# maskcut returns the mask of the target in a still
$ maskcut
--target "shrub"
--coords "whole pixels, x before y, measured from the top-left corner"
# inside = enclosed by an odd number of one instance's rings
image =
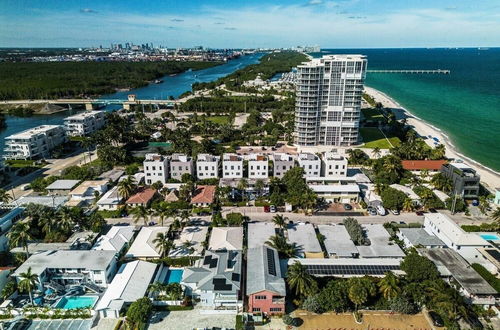
[[[481,265],[476,263],[474,263],[471,265],[473,269],[483,277],[496,291],[500,293],[500,279],[497,278]]]
[[[135,324],[139,324],[147,322],[148,319],[153,309],[153,305],[149,298],[144,297],[137,300],[131,304],[126,314],[128,320]]]
[[[350,217],[343,220],[343,223],[353,242],[357,245],[365,245],[369,244],[369,240],[365,237],[365,234],[362,228],[359,224],[356,219]]]
[[[418,312],[418,307],[412,302],[407,298],[402,296],[399,296],[390,301],[390,305],[391,309],[395,312],[405,314],[414,314]]]
[[[289,326],[298,326],[300,322],[298,318],[295,318],[289,315],[290,314],[286,314],[284,315],[283,315],[282,319],[285,324]]]

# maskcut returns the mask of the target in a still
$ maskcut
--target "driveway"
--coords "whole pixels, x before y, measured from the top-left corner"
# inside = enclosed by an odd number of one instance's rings
[[[195,307],[195,309],[187,311],[157,312],[155,312],[151,318],[147,328],[153,330],[157,329],[168,330],[191,330],[195,328],[211,328],[215,327],[222,328],[235,328],[236,316],[237,315],[233,314],[226,315],[222,314],[212,314],[204,315],[199,312],[200,308]]]

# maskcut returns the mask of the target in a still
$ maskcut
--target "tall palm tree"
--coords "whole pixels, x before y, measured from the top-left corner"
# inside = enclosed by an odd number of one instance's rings
[[[174,244],[171,242],[166,234],[159,232],[161,233],[157,233],[156,238],[152,241],[155,246],[159,251],[162,258],[174,247]]]
[[[281,255],[286,258],[291,258],[296,256],[298,252],[298,247],[294,244],[290,244],[287,242],[285,237],[281,235],[275,235],[270,237],[268,241],[266,241],[266,244],[276,249],[279,253]]]
[[[186,241],[182,243],[181,248],[186,251],[190,254],[192,254],[194,252],[193,243],[189,241]]]
[[[32,292],[35,287],[37,282],[39,281],[38,279],[38,275],[31,272],[31,267],[29,267],[27,271],[19,275],[20,280],[18,284],[18,288],[22,291],[24,292],[28,292],[31,304],[32,306],[33,304]]]
[[[374,158],[379,158],[381,154],[381,151],[379,147],[374,147],[372,151],[372,156],[373,154]]]
[[[162,226],[164,226],[164,220],[174,215],[175,213],[176,212],[172,209],[163,207],[158,207],[155,211],[154,215],[158,217]]]
[[[302,297],[314,293],[317,284],[314,278],[308,273],[306,267],[297,261],[289,267],[286,277],[287,278],[287,282],[291,289],[294,290],[297,296]]]
[[[388,300],[390,300],[396,297],[401,290],[399,286],[400,282],[398,277],[392,272],[387,272],[384,277],[380,280],[378,284],[379,286],[379,292]]]
[[[486,196],[480,196],[479,199],[479,205],[478,207],[481,212],[481,213],[486,214],[489,208],[489,202]]]
[[[241,192],[241,196],[242,195],[244,200],[246,200],[247,197],[246,190],[248,187],[248,181],[246,179],[242,178],[238,183],[237,185],[237,189]]]
[[[75,223],[75,218],[70,208],[66,206],[64,206],[60,208],[56,214],[56,217],[58,222],[58,226],[62,231],[66,232],[70,231],[73,227]]]
[[[7,203],[12,200],[12,196],[5,190],[4,189],[0,189],[0,202],[3,203]]]
[[[491,214],[491,218],[496,221],[499,222],[500,222],[500,207],[496,207],[498,208]]]
[[[367,301],[368,297],[368,294],[364,287],[359,285],[351,285],[349,288],[348,292],[348,296],[351,301],[355,304],[355,310],[357,311],[359,306],[363,304]]]
[[[411,212],[414,208],[414,206],[413,202],[410,198],[406,198],[403,202],[403,210],[407,212]]]
[[[132,195],[136,188],[136,185],[134,177],[130,176],[129,176],[118,183],[118,192],[121,197],[125,199],[127,199]]]
[[[189,221],[190,217],[190,211],[186,210],[181,210],[179,217],[180,215],[181,224],[184,225]]]
[[[29,255],[28,246],[28,241],[31,241],[33,239],[29,232],[30,227],[28,223],[19,221],[15,224],[7,234],[8,240],[9,238],[9,243],[11,247],[15,247],[22,246],[25,251],[28,259]]]
[[[142,205],[140,205],[138,206],[132,210],[134,224],[142,220],[144,221],[144,225],[146,226],[148,225],[147,221],[148,221],[150,213],[148,209],[144,206]]]
[[[281,230],[284,230],[286,226],[286,221],[289,219],[280,214],[278,214],[274,216],[272,220],[273,220],[274,224]]]

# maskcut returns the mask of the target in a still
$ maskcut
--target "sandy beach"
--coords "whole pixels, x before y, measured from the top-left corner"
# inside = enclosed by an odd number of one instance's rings
[[[382,103],[384,107],[392,109],[398,119],[406,118],[408,125],[412,126],[417,133],[424,137],[432,136],[437,138],[446,148],[446,157],[452,159],[456,160],[460,159],[476,171],[481,177],[481,182],[493,192],[496,187],[500,187],[500,173],[482,165],[459,152],[449,139],[444,132],[412,114],[408,110],[404,108],[389,96],[373,88],[365,86],[365,92],[374,98],[378,102]],[[433,141],[429,137],[425,141],[431,146],[433,146]]]

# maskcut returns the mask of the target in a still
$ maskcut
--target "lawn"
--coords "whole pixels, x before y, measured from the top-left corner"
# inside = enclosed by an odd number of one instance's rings
[[[229,116],[211,116],[206,118],[207,120],[220,125],[228,124],[229,122]]]
[[[45,167],[44,166],[47,164],[37,163],[33,160],[6,160],[6,165],[13,168],[36,167],[39,168]]]
[[[379,128],[365,127],[364,128],[360,128],[360,132],[362,139],[365,144],[362,146],[365,148],[373,148],[377,147],[381,149],[388,149],[399,144],[400,142],[399,138],[395,137],[390,137],[386,138]]]
[[[365,109],[361,109],[361,111],[366,121],[385,121],[385,118],[380,110],[373,108],[363,108]]]

